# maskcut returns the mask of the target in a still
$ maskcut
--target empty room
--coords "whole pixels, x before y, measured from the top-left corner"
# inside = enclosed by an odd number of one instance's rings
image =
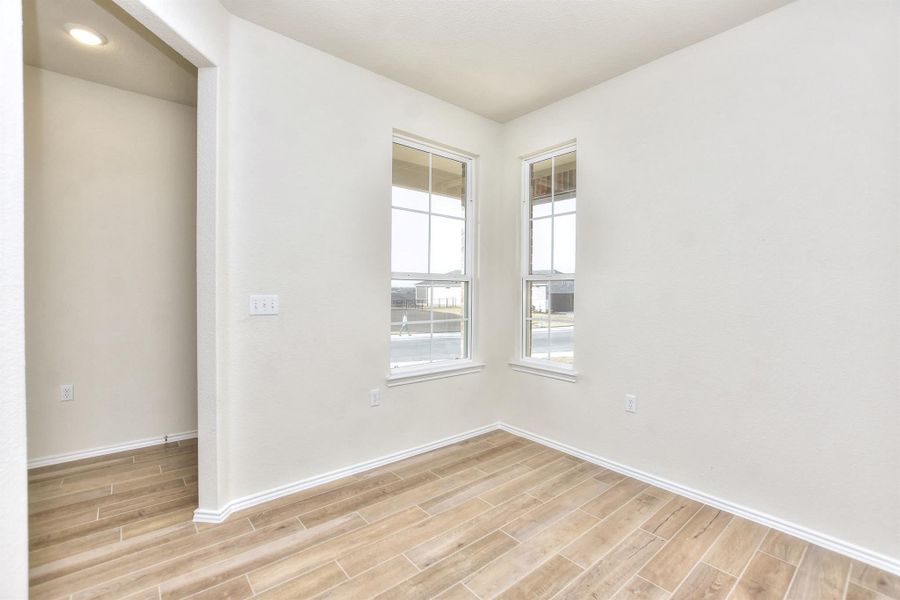
[[[900,600],[900,0],[1,0],[0,16],[0,599],[610,600]]]

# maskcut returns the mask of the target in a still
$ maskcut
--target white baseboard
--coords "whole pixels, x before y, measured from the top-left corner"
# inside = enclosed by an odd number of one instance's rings
[[[578,449],[520,428],[500,422],[499,428],[508,432],[558,450],[633,478],[730,513],[785,533],[900,576],[900,559],[884,555],[828,535],[735,503],[702,492]]]
[[[232,513],[338,479],[378,467],[465,440],[501,428],[497,422],[489,425],[423,445],[346,467],[323,474],[239,498],[228,503],[220,510],[197,509],[194,514],[194,521],[205,523],[221,523]]]
[[[219,510],[196,509],[194,516],[194,522],[221,523],[232,513],[338,479],[423,453],[498,429],[508,432],[558,450],[633,478],[788,534],[900,576],[900,560],[762,512],[705,493],[607,459],[505,423],[496,423],[413,448],[250,495],[231,501]]]
[[[34,459],[28,460],[28,469],[58,464],[123,451],[131,450],[164,443],[166,436],[169,442],[197,438],[197,430],[165,435],[112,445]]]

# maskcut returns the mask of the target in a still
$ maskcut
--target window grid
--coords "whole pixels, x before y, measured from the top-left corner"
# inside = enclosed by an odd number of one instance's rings
[[[419,281],[425,285],[427,297],[424,302],[430,318],[404,321],[391,320],[392,336],[395,327],[405,327],[428,324],[428,360],[398,361],[391,359],[391,369],[406,366],[426,366],[430,364],[441,364],[450,360],[470,360],[473,346],[471,320],[473,285],[471,273],[473,248],[472,222],[474,217],[473,186],[474,172],[472,159],[404,138],[394,136],[393,143],[428,153],[428,197],[427,210],[423,210],[391,204],[393,210],[425,215],[428,219],[427,232],[426,268],[429,272],[391,272],[391,281]],[[433,273],[432,243],[433,239],[433,221],[435,217],[464,223],[463,252],[461,273]],[[461,163],[464,182],[462,190],[463,217],[434,212],[434,159],[435,155]],[[434,318],[435,309],[430,290],[445,282],[448,288],[460,286],[461,312],[459,319]],[[460,355],[451,359],[434,356],[435,334],[453,333],[453,330],[435,331],[435,326],[459,324],[460,340]]]
[[[522,237],[524,244],[523,253],[521,352],[520,358],[552,363],[556,365],[572,367],[574,360],[574,342],[570,353],[572,361],[554,360],[553,323],[553,287],[568,283],[572,289],[572,324],[574,336],[574,303],[575,273],[559,273],[556,269],[556,218],[577,214],[577,209],[557,212],[557,158],[576,151],[575,146],[571,145],[525,160],[523,164],[523,210],[525,229]],[[550,159],[549,191],[550,213],[546,215],[534,216],[533,201],[535,197],[533,190],[535,180],[533,169],[535,165]],[[546,273],[534,273],[534,223],[550,220],[549,268]],[[546,350],[537,355],[534,350],[534,322],[547,324]],[[533,291],[537,287],[544,287],[545,310],[537,319],[534,309]],[[577,182],[570,187],[565,184],[566,194],[571,190],[577,195]]]

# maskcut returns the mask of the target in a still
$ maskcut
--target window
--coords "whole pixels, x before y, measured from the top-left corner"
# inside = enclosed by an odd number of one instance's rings
[[[396,137],[393,144],[392,177],[391,317],[390,344],[390,361],[392,369],[469,359],[471,351],[471,235],[472,206],[471,183],[472,163],[471,159]]]
[[[524,165],[524,206],[523,299],[522,358],[549,362],[564,368],[571,368],[574,362],[576,225],[576,155],[574,147],[570,146],[526,161]]]

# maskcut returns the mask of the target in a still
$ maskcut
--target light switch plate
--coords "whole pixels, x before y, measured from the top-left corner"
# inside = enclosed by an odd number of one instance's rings
[[[250,315],[275,315],[279,314],[279,295],[251,295],[250,300],[249,311]]]

